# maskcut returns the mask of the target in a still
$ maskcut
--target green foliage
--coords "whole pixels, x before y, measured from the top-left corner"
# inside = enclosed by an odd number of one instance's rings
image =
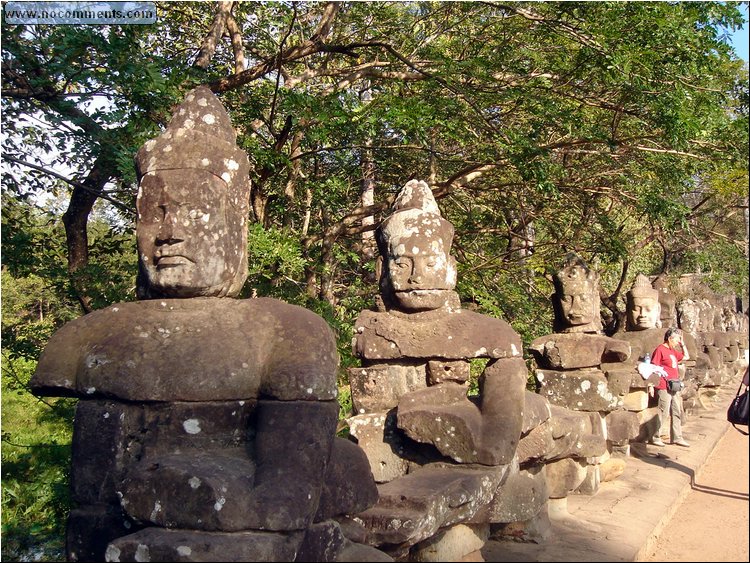
[[[3,114],[3,352],[8,362],[34,361],[54,329],[79,314],[80,289],[84,287],[94,309],[133,298],[136,254],[133,232],[136,149],[168,123],[172,108],[194,85],[210,83],[228,109],[241,147],[250,154],[253,214],[249,219],[249,278],[243,296],[271,296],[306,307],[324,317],[336,334],[341,362],[338,386],[346,390],[346,368],[359,363],[350,350],[354,320],[378,292],[372,257],[364,252],[361,187],[363,178],[375,181],[376,224],[393,196],[410,178],[430,179],[441,209],[457,230],[452,251],[459,264],[458,291],[465,306],[508,321],[526,344],[552,330],[551,275],[570,251],[577,252],[601,273],[603,294],[612,296],[619,313],[624,307],[622,293],[637,273],[672,275],[701,271],[713,286],[748,296],[747,242],[742,209],[748,205],[748,69],[733,55],[723,32],[744,23],[734,2],[338,2],[329,26],[321,29],[327,2],[236,2],[232,13],[240,31],[248,80],[235,76],[235,50],[224,35],[205,70],[193,64],[213,21],[216,2],[160,2],[158,22],[147,26],[14,26],[2,21]],[[60,218],[73,188],[50,170],[79,183],[91,172],[93,162],[101,162],[111,207],[96,207],[88,216],[88,263],[69,270],[69,250]],[[35,208],[44,194],[57,202],[44,213]],[[11,392],[24,391],[21,382],[3,377]],[[350,408],[349,398],[341,392],[342,417]]]
[[[36,363],[26,360],[8,358],[3,352],[2,372],[2,559],[15,560],[20,554],[28,553],[37,560],[61,560],[64,552],[64,533],[69,505],[68,483],[74,400],[59,399],[44,403],[31,396],[24,388]]]

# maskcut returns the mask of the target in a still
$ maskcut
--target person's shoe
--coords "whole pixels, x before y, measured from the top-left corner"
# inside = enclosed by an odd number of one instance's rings
[[[651,441],[652,444],[656,446],[663,447],[665,447],[665,443],[659,438],[653,438]]]
[[[688,448],[690,447],[690,444],[685,440],[681,438],[677,440],[673,440],[672,443],[673,445],[677,445]]]

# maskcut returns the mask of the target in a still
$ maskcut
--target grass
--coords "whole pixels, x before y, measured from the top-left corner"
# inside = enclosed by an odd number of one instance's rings
[[[33,362],[3,358],[2,397],[2,516],[2,545],[0,555],[3,561],[64,561],[64,543],[65,525],[70,504],[68,485],[73,417],[75,401],[68,399],[54,399],[42,401],[31,395],[24,385],[34,368]]]

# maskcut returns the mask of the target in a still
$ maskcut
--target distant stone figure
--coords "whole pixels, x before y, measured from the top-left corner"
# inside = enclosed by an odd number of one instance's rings
[[[638,274],[631,288],[626,294],[627,304],[627,331],[637,331],[661,327],[661,309],[658,290],[653,288],[648,277],[642,274]]]
[[[555,328],[556,332],[568,333],[572,332],[593,333],[600,333],[602,329],[599,304],[600,300],[598,291],[599,283],[599,275],[597,271],[591,270],[585,262],[575,254],[571,253],[566,258],[565,264],[561,270],[557,272],[553,278],[556,291],[553,297],[553,304],[555,312]]]
[[[652,285],[654,289],[658,291],[658,297],[660,305],[660,319],[662,328],[668,328],[677,326],[676,297],[670,290],[665,278],[659,275],[654,281]]]
[[[381,360],[401,359],[430,361],[427,366],[428,385],[436,387],[417,391],[419,400],[410,397],[410,404],[399,406],[399,425],[416,440],[432,442],[447,456],[453,447],[468,451],[451,456],[465,462],[476,462],[494,465],[510,462],[520,433],[524,386],[527,372],[521,356],[520,340],[507,323],[460,308],[460,302],[454,289],[456,282],[455,260],[449,255],[454,227],[441,216],[433,195],[426,182],[412,181],[405,185],[394,203],[393,211],[382,223],[376,234],[382,260],[380,282],[383,312],[363,311],[358,320],[355,352],[367,366]],[[419,417],[411,406],[427,406],[436,401],[443,402],[445,426],[462,429],[465,434],[461,439],[446,440],[438,434],[417,437],[416,424],[406,423]],[[478,406],[467,400],[465,384],[469,377],[469,358],[491,358],[480,381],[481,391]],[[448,390],[451,398],[464,406],[463,410],[445,404]]]
[[[220,102],[208,88],[200,87],[188,94],[165,131],[140,149],[135,160],[139,179],[137,237],[139,256],[138,294],[142,301],[114,305],[68,323],[51,338],[30,384],[36,394],[79,396],[73,439],[72,499],[77,505],[68,522],[67,549],[69,560],[174,561],[192,552],[193,560],[327,560],[353,545],[338,532],[339,544],[327,546],[327,556],[315,548],[337,528],[331,517],[365,509],[377,500],[377,492],[364,454],[353,443],[335,438],[338,411],[336,380],[338,361],[335,338],[324,320],[306,309],[268,298],[236,300],[247,274],[248,157],[237,146],[229,117]]]
[[[450,253],[454,228],[442,217],[430,188],[423,181],[411,180],[400,191],[389,214],[375,233],[379,251],[380,292],[375,309],[362,311],[356,322],[353,349],[363,366],[348,370],[356,415],[348,420],[352,435],[366,452],[379,487],[380,499],[374,507],[356,515],[368,531],[370,542],[401,558],[418,543],[461,522],[494,521],[501,516],[482,512],[481,520],[472,520],[480,509],[488,508],[499,487],[512,471],[518,471],[515,455],[524,424],[527,371],[518,334],[504,321],[461,308],[456,286],[456,264]],[[478,396],[468,397],[471,361],[484,358]]]
[[[457,279],[455,260],[450,254],[454,230],[452,224],[442,217],[432,194],[425,183],[412,181],[407,184],[398,195],[393,207],[396,211],[384,220],[379,229],[377,239],[382,267],[380,280],[382,296],[387,307],[409,312],[438,309],[445,307],[460,307],[457,295],[453,290]]]

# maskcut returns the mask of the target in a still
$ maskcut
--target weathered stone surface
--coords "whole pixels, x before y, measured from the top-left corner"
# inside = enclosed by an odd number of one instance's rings
[[[489,503],[507,475],[509,466],[488,467],[484,468],[439,464],[424,467],[399,479],[378,486],[380,497],[377,505],[356,516],[368,530],[368,541],[369,545],[389,546],[388,552],[397,557],[406,553],[409,547],[433,535],[441,528],[469,519],[483,506]]]
[[[630,411],[642,411],[648,407],[649,399],[649,395],[647,391],[643,390],[634,390],[627,394],[622,401],[621,407]]]
[[[637,412],[639,427],[639,432],[636,441],[643,442],[650,440],[655,435],[659,428],[659,414],[658,407],[649,407],[641,410]]]
[[[338,554],[335,561],[339,563],[384,562],[385,563],[395,560],[385,553],[373,547],[357,543],[349,542]]]
[[[315,519],[316,522],[342,515],[353,514],[360,512],[374,505],[378,497],[378,492],[370,468],[369,461],[363,450],[349,440],[336,438],[333,444],[329,463],[327,467],[324,484]]]
[[[540,543],[547,541],[552,537],[553,532],[546,503],[536,516],[526,521],[520,521],[504,524],[492,524],[490,530],[492,539],[507,540]]]
[[[586,465],[570,458],[565,458],[546,464],[546,480],[550,499],[563,498],[578,487],[582,483],[586,476]]]
[[[546,504],[548,496],[546,477],[546,471],[544,466],[536,466],[528,470],[522,469],[509,475],[504,484],[499,489],[487,507],[480,512],[481,516],[491,523],[505,523],[525,521],[533,519]]]
[[[446,561],[459,561],[466,555],[482,548],[489,537],[489,524],[457,524],[414,546],[411,551],[410,560],[415,561],[435,562]]]
[[[342,562],[346,561],[367,562],[383,562],[394,561],[390,556],[370,546],[352,543],[343,533],[338,523],[332,519],[312,525],[306,530],[305,535],[294,562]]]
[[[249,458],[243,449],[221,449],[161,454],[152,453],[129,471],[122,487],[122,505],[133,518],[162,526],[208,530],[233,531],[248,529],[287,530],[302,529],[311,522],[319,500],[337,417],[338,405],[333,402],[302,402],[259,401],[255,443],[255,459]],[[273,426],[280,434],[268,433],[268,426]]]
[[[659,383],[660,377],[657,373],[651,374],[646,380],[642,377],[635,366],[631,367],[630,391],[643,390],[647,390],[649,386],[654,387]]]
[[[412,391],[425,388],[427,384],[427,378],[424,364],[410,365],[388,364],[383,364],[366,367],[348,369],[354,412],[358,414],[370,413],[389,410],[397,406],[399,398],[403,395]]]
[[[434,445],[442,454],[450,457],[459,463],[477,463],[480,455],[482,426],[481,414],[478,407],[466,397],[466,387],[453,383],[447,383],[420,390],[403,396],[397,412],[398,426],[411,438],[417,441]]]
[[[249,214],[249,182],[250,164],[246,153],[236,145],[236,136],[229,117],[218,98],[205,86],[199,86],[188,94],[173,115],[166,129],[157,138],[147,141],[136,154],[135,163],[139,188],[136,200],[139,273],[137,280],[137,294],[140,299],[237,296],[247,278],[247,236],[246,219]]]
[[[138,561],[142,562],[155,561],[196,561],[211,562],[234,561],[293,561],[303,537],[302,531],[288,534],[257,531],[247,531],[231,533],[223,533],[150,527],[133,534],[118,538],[110,543],[106,551],[106,561],[113,562]]]
[[[439,358],[451,360],[485,357],[494,358],[521,358],[522,347],[519,335],[504,321],[466,310],[457,309],[449,312],[442,310],[405,314],[392,311],[385,313],[364,310],[357,320],[355,327],[354,352],[358,357],[368,360],[389,360],[401,358]]]
[[[540,393],[553,404],[575,410],[590,411],[607,411],[615,409],[622,404],[622,399],[608,390],[607,382],[603,372],[597,369],[588,368],[579,370],[568,371],[536,370],[535,374],[540,386]]]
[[[81,504],[105,503],[119,505],[117,491],[128,467],[141,458],[173,451],[183,451],[225,448],[237,452],[246,441],[246,429],[255,406],[255,401],[221,401],[206,403],[151,403],[137,404],[100,400],[80,400],[77,406],[72,453],[71,487],[72,499]]]
[[[594,270],[590,269],[583,259],[574,253],[570,253],[566,256],[565,265],[552,276],[556,291],[552,297],[553,308],[555,313],[555,321],[554,326],[555,332],[566,333],[597,333],[602,329],[599,307],[599,274]]]
[[[524,396],[524,400],[523,423],[521,431],[523,436],[550,418],[551,414],[549,402],[542,395],[527,390]]]
[[[53,335],[44,351],[30,384],[34,393],[41,395],[68,395],[91,398],[104,396],[136,401],[178,401],[249,400],[261,394],[284,400],[333,400],[336,396],[336,375],[338,356],[333,333],[324,320],[306,309],[267,298],[239,300],[201,298],[197,299],[169,299],[117,304],[71,321]]]
[[[553,334],[538,338],[531,343],[529,349],[540,368],[556,370],[564,370],[591,367],[597,367],[603,362],[622,362],[628,359],[630,355],[630,346],[628,342],[601,335],[577,333]]]
[[[586,475],[580,485],[575,489],[575,493],[587,495],[593,495],[598,492],[601,481],[600,464],[588,465],[585,467],[586,471]]]
[[[73,501],[82,505],[103,503],[119,506],[117,489],[129,464],[140,457],[142,453],[141,430],[143,426],[141,407],[120,402],[83,400],[77,403],[72,445],[71,470],[71,497]]]
[[[553,449],[546,456],[547,461],[567,457],[590,458],[602,455],[606,450],[606,441],[599,425],[595,426],[592,425],[591,413],[573,411],[569,409],[551,405],[552,416],[549,421],[553,439]]]
[[[662,344],[664,335],[667,329],[659,328],[652,328],[648,329],[619,332],[614,335],[615,339],[627,341],[631,346],[631,359],[634,363],[643,358],[646,353],[652,354],[658,345]]]
[[[429,385],[435,385],[446,382],[451,382],[464,383],[469,381],[470,375],[470,364],[467,360],[444,361],[431,360],[427,362],[427,379]]]
[[[524,400],[526,372],[525,365],[522,360],[507,359],[488,364],[480,382],[480,399],[477,405],[466,397],[466,388],[460,384],[449,383],[433,386],[403,396],[398,406],[398,425],[409,437],[420,442],[432,444],[443,454],[459,462],[498,465],[511,462],[518,441],[522,425],[522,410],[518,409],[519,402]]]
[[[407,473],[408,467],[408,459],[406,455],[404,440],[396,425],[396,414],[395,409],[388,412],[374,413],[363,415],[358,415],[347,419],[351,436],[355,438],[359,447],[363,450],[369,462],[371,471],[376,482],[381,483],[390,481]]]
[[[534,428],[522,437],[519,442],[516,451],[516,456],[519,464],[524,465],[533,462],[542,461],[546,459],[550,452],[554,451],[554,441],[551,422],[548,420]]]
[[[639,424],[638,415],[634,412],[623,410],[617,410],[607,414],[606,418],[607,430],[607,438],[612,442],[619,445],[624,445],[630,440],[636,438],[639,432]]]
[[[635,378],[639,378],[643,381],[642,377],[637,372],[633,365],[629,362],[615,364],[605,363],[600,366],[605,375],[607,382],[608,390],[614,395],[624,397],[629,391]]]
[[[659,291],[653,288],[648,277],[642,274],[638,274],[635,279],[631,288],[626,294],[626,309],[627,331],[639,331],[651,329],[659,326],[661,310],[659,300]]]
[[[614,480],[622,474],[625,470],[627,463],[624,459],[615,457],[614,456],[601,464],[600,469],[601,482],[606,482]]]

